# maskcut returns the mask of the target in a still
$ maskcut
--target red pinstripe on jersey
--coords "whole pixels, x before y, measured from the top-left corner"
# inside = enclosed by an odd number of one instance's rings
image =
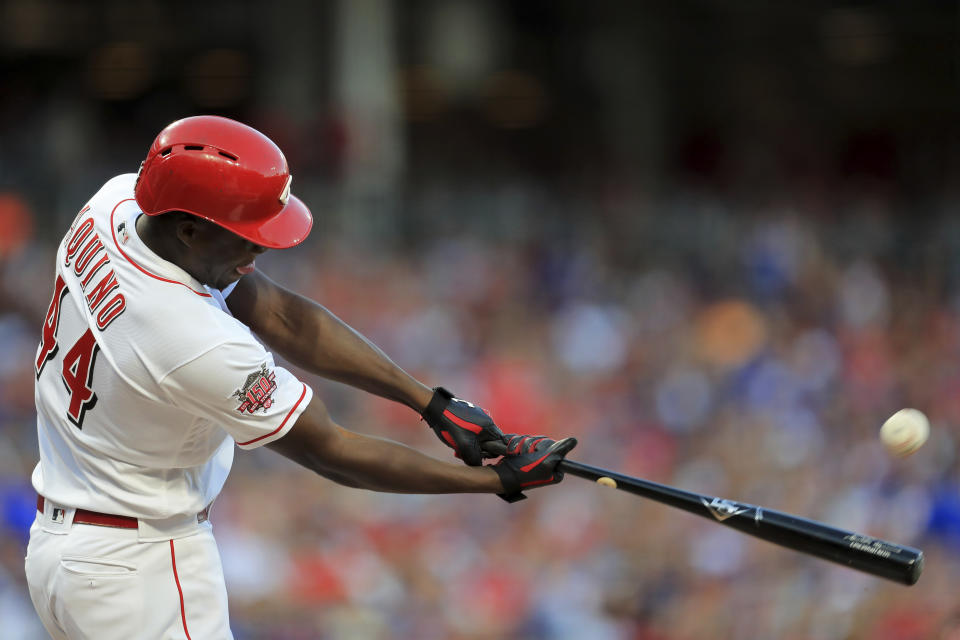
[[[174,546],[174,542],[171,538],[169,542],[170,546],[171,559],[174,578],[176,583],[180,601],[181,616],[185,634],[188,640],[192,640],[192,639],[188,630],[185,614],[183,591],[179,579],[176,564],[176,560]]]
[[[116,229],[114,225],[114,216],[118,207],[125,202],[134,201],[134,198],[127,198],[117,203],[111,213],[111,219],[110,223],[113,240],[118,251],[126,260],[143,273],[148,276],[161,281],[180,285],[185,287],[201,297],[213,297],[209,293],[197,291],[185,283],[161,277],[148,271],[133,260],[122,250],[116,236]]]
[[[296,410],[305,397],[307,389],[306,384],[300,383],[303,384],[303,389],[300,397],[277,428],[269,433],[263,435],[248,441],[238,443],[239,446],[243,446],[251,444],[273,435],[280,431]]]

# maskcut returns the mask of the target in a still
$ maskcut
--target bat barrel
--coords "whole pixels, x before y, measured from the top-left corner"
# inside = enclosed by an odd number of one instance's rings
[[[618,489],[639,495],[705,517],[711,517],[721,524],[767,541],[852,568],[908,585],[916,584],[923,569],[924,557],[920,550],[833,527],[816,521],[754,505],[746,504],[688,491],[569,460],[562,460],[557,467],[565,473],[595,481],[601,478],[609,478],[615,482]]]

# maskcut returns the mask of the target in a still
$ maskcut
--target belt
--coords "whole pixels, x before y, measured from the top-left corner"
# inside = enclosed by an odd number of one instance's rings
[[[138,529],[139,525],[138,519],[133,517],[116,515],[95,512],[83,509],[76,509],[73,520],[74,524],[86,524],[109,527],[129,529]],[[208,519],[209,507],[197,514],[198,523],[202,523]],[[37,500],[37,510],[43,513],[45,500],[43,496],[38,495]]]

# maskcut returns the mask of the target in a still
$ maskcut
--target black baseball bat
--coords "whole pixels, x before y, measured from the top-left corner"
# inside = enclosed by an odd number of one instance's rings
[[[773,543],[874,575],[908,585],[916,584],[923,569],[924,558],[921,550],[833,527],[820,522],[766,508],[688,491],[565,459],[558,464],[558,469],[569,474],[595,481],[675,507],[718,522],[739,531]],[[602,478],[608,478],[616,484],[612,485]]]

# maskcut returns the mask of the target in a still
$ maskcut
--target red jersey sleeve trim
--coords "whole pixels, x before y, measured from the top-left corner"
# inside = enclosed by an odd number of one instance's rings
[[[134,198],[127,198],[117,203],[111,213],[110,222],[111,232],[116,249],[127,261],[144,274],[155,279],[165,282],[183,286],[199,296],[204,297],[213,297],[209,293],[197,291],[185,283],[161,277],[147,270],[130,258],[121,248],[116,236],[116,230],[114,226],[114,215],[118,207],[125,202],[134,201]]]
[[[304,386],[300,397],[277,428],[269,433],[263,435],[248,441],[242,442],[237,442],[238,446],[244,446],[252,444],[274,435],[283,429],[283,428],[302,402],[307,392],[307,388],[305,384],[301,383]]]

